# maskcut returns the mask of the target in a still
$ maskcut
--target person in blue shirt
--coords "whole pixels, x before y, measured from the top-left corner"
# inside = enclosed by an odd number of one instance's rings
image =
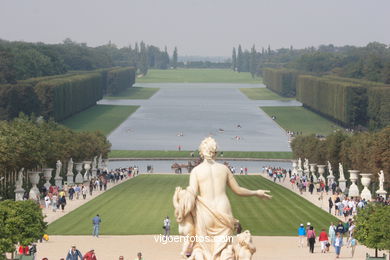
[[[304,241],[306,237],[306,232],[305,228],[303,224],[300,224],[300,227],[298,228],[299,244],[298,246],[301,247],[303,247]]]
[[[91,235],[98,237],[99,235],[99,228],[101,221],[101,219],[98,213],[92,220],[93,228],[93,234]]]
[[[78,260],[78,259],[82,260],[83,258],[81,253],[77,248],[76,250],[76,246],[72,246],[72,247],[69,251],[66,257],[66,260]]]

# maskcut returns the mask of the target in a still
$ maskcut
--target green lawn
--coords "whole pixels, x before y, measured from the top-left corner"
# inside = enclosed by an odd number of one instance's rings
[[[159,150],[153,151],[154,150],[149,151],[135,150],[114,150],[109,153],[109,158],[179,158],[190,157],[191,151],[163,151]],[[229,151],[224,151],[223,158],[253,158],[276,159],[292,159],[292,152],[251,152]],[[197,151],[193,156],[198,156]]]
[[[131,87],[113,96],[106,96],[103,98],[112,100],[115,99],[148,99],[154,95],[159,89],[160,88],[151,88],[135,87]]]
[[[139,106],[128,106],[106,105],[96,105],[69,118],[60,123],[74,130],[79,131],[95,131],[100,130],[103,134],[107,135],[116,128],[126,119],[134,112],[138,109]]]
[[[276,116],[276,121],[283,129],[296,132],[302,132],[302,134],[316,134],[328,135],[332,133],[337,127],[337,129],[341,128],[333,122],[303,107],[261,107],[262,110],[270,116]]]
[[[165,82],[174,83],[180,83],[184,82],[189,83],[261,83],[261,78],[255,78],[254,80],[248,72],[243,72],[239,73],[228,69],[178,69],[174,70],[149,70],[146,76],[135,79],[137,83],[161,83]]]
[[[115,187],[49,225],[48,235],[90,235],[92,231],[91,219],[98,213],[102,218],[101,235],[161,234],[162,230],[162,222],[166,215],[172,219],[172,233],[177,235],[177,225],[174,219],[174,212],[172,202],[172,197],[176,186],[187,187],[189,175],[142,175]],[[260,176],[236,176],[239,184],[246,188],[271,190],[273,200],[265,201],[255,197],[239,197],[228,190],[228,196],[232,205],[234,215],[240,222],[244,230],[249,229],[253,235],[290,236],[295,236],[300,223],[311,222],[317,230],[328,227],[331,221],[337,221],[337,219],[289,190]]]
[[[240,91],[244,94],[250,99],[255,100],[294,100],[294,98],[287,98],[280,96],[277,94],[266,88],[241,88]]]

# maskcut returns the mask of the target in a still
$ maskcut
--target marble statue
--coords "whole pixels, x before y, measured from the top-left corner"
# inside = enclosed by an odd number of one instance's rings
[[[238,244],[235,246],[234,251],[238,253],[236,253],[236,258],[237,260],[246,259],[251,259],[252,255],[256,252],[256,247],[253,245],[251,235],[249,231],[250,230],[245,230],[245,231],[237,235],[237,240]]]
[[[56,164],[56,173],[55,178],[56,178],[60,177],[61,167],[62,169],[62,164],[60,160],[58,160]]]
[[[383,191],[384,189],[384,173],[382,169],[379,174],[378,172],[379,180],[379,190]]]
[[[96,155],[93,159],[92,164],[92,169],[96,169],[97,165],[97,157]]]
[[[330,161],[328,161],[328,167],[329,175],[332,176],[333,176],[333,172],[332,167]]]
[[[345,178],[342,164],[340,162],[339,164],[339,180],[344,180]]]
[[[73,175],[73,161],[71,157],[68,164],[68,173],[72,173]]]
[[[97,167],[98,169],[102,169],[102,154],[100,154],[98,160]]]
[[[305,158],[304,165],[304,171],[309,171],[309,162],[307,158]]]
[[[302,170],[302,162],[300,157],[298,160],[298,170]]]
[[[22,189],[23,183],[23,174],[24,168],[22,168],[18,173],[18,177],[15,183],[15,187],[17,191],[18,190]]]
[[[242,235],[242,243],[234,249],[231,239],[217,239],[219,238],[231,236],[233,233],[234,226],[237,221],[233,216],[230,203],[226,193],[226,187],[229,186],[232,191],[238,195],[243,196],[256,196],[260,198],[267,199],[273,198],[268,194],[269,190],[250,190],[240,187],[231,172],[225,165],[218,163],[214,160],[217,153],[217,144],[213,138],[209,137],[202,141],[199,148],[199,153],[204,161],[191,171],[189,185],[185,190],[177,186],[173,199],[176,219],[179,225],[179,231],[181,235],[207,238],[211,238],[209,242],[199,238],[193,242],[188,241],[184,243],[182,252],[191,248],[192,252],[189,259],[201,260],[199,259],[210,260],[214,259],[225,260],[231,259],[250,260],[256,248],[251,244],[249,231]]]

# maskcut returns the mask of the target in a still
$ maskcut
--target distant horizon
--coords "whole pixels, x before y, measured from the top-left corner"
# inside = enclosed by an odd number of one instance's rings
[[[323,1],[301,0],[296,1],[284,0],[246,0],[242,2],[231,0],[167,0],[163,1],[147,0],[117,0],[113,3],[103,0],[71,0],[63,1],[41,0],[1,0],[0,5],[0,37],[12,41],[22,40],[29,42],[59,43],[68,37],[76,42],[85,43],[92,47],[106,44],[110,41],[120,47],[134,45],[136,39],[161,48],[168,47],[169,54],[173,53],[174,46],[178,47],[180,55],[191,56],[227,57],[231,56],[232,47],[241,44],[244,49],[250,49],[253,44],[259,49],[266,48],[270,45],[273,50],[292,46],[297,49],[331,43],[336,46],[364,46],[371,42],[390,44],[390,36],[387,32],[390,27],[390,1],[386,0],[367,1],[363,0],[333,0]]]
[[[160,46],[148,43],[144,41],[146,45],[152,45],[157,47],[161,50],[164,50],[165,47],[169,50],[171,47],[172,51],[168,51],[169,56],[172,57],[173,49],[177,47],[178,51],[178,60],[181,61],[185,60],[188,61],[209,61],[207,60],[213,61],[220,60],[216,62],[224,62],[223,59],[227,60],[231,58],[232,53],[229,55],[224,56],[218,55],[205,55],[199,54],[201,55],[191,54],[181,54],[179,45],[174,47],[166,46]],[[319,46],[306,46],[302,48],[297,48],[293,46],[294,49],[303,49],[312,47],[317,48],[323,45],[333,45],[336,47],[352,46],[357,47],[363,47],[368,44],[377,41],[370,41],[363,45],[353,45],[349,44],[343,45],[336,45],[332,43],[322,44],[317,45]],[[38,43],[51,44],[55,45],[56,44],[62,44],[67,38],[59,42],[52,42],[34,41],[36,42],[21,40],[11,40],[5,39],[0,37],[0,40],[12,42],[23,42],[36,44]],[[89,47],[93,47],[93,48],[106,45],[110,43],[109,41],[106,43],[98,45],[94,45],[84,42],[80,42],[70,39],[74,42],[80,44],[85,44]],[[118,48],[122,48],[130,45],[134,49],[135,44],[143,41],[142,41],[137,41],[132,44],[129,44],[122,46],[117,45],[115,42],[111,42],[114,45]],[[278,48],[274,48],[273,49],[271,45],[271,50],[285,49],[289,49],[292,45]],[[269,46],[265,46],[259,47],[255,46],[257,51],[260,52],[262,48],[266,49]],[[243,50],[249,50],[253,45],[249,46],[249,47],[241,45]],[[231,47],[231,52],[233,49],[233,47],[236,48],[236,52],[239,45]],[[378,42],[384,44],[390,47],[389,43]]]

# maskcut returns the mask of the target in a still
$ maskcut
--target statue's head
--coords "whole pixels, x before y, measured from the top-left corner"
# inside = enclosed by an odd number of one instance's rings
[[[212,138],[210,137],[206,137],[201,143],[199,147],[199,153],[201,157],[207,160],[212,159],[214,159],[217,153],[217,145],[216,141]]]

